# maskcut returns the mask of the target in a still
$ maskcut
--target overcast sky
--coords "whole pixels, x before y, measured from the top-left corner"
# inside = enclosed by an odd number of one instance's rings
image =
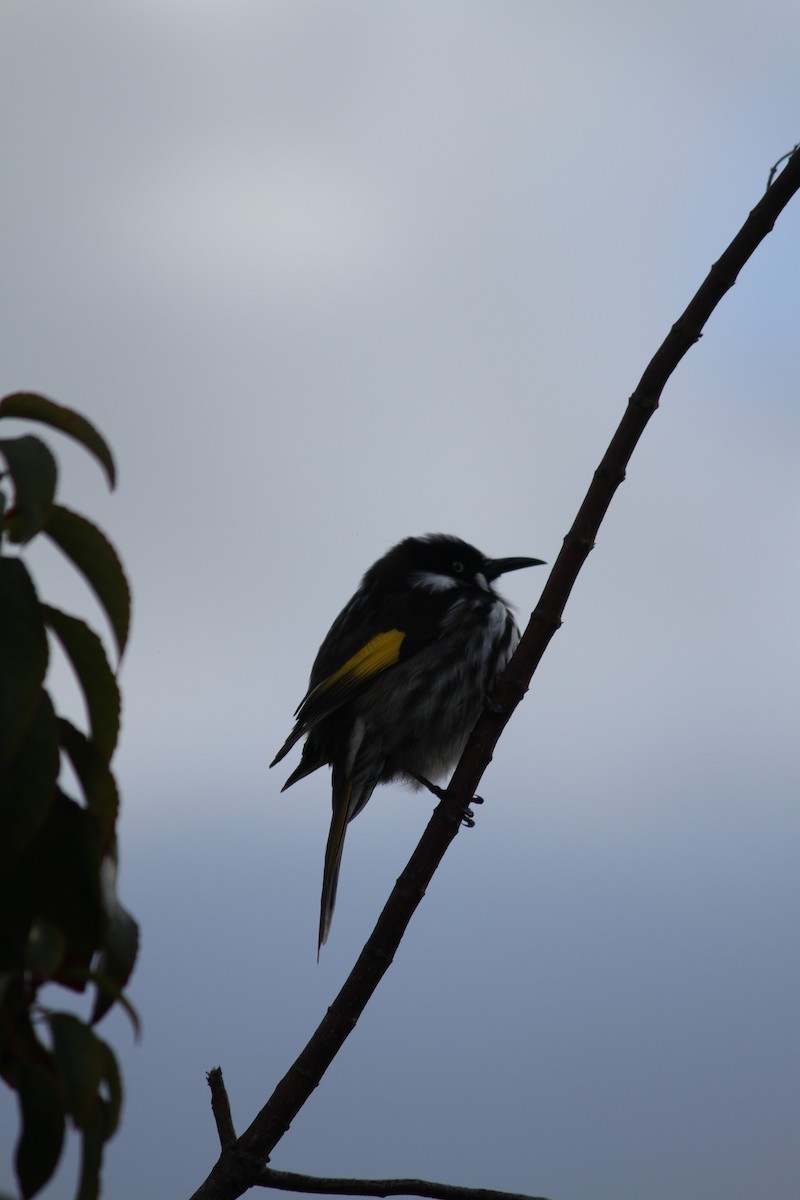
[[[241,1131],[310,1036],[348,971],[427,820],[431,800],[398,787],[380,789],[349,833],[334,924],[318,967],[316,924],[330,797],[322,772],[279,795],[294,760],[266,770],[288,731],[320,639],[369,564],[399,537],[443,529],[495,555],[534,555],[552,562],[643,367],[764,189],[770,166],[800,138],[800,7],[791,0],[665,4],[444,0],[388,4],[329,0],[6,0],[0,18],[0,393],[31,387],[85,412],[109,437],[119,462],[120,488],[109,498],[95,464],[59,439],[62,499],[95,519],[117,543],[133,582],[133,635],[123,669],[121,897],[142,923],[142,957],[129,991],[144,1020],[139,1045],[122,1017],[100,1026],[121,1057],[127,1093],[123,1127],[106,1154],[105,1197],[190,1196],[218,1154],[203,1072],[221,1063]],[[796,1200],[799,1170],[798,751],[800,204],[795,199],[671,382],[610,511],[557,634],[484,779],[476,828],[457,837],[367,1014],[272,1159],[277,1168],[341,1175],[413,1175],[572,1200]],[[50,552],[29,555],[46,597],[103,624],[85,589]],[[509,576],[502,587],[524,621],[545,580],[545,568]],[[16,1104],[0,1094],[0,1188],[7,1188]],[[56,705],[82,716],[73,680],[55,663]],[[73,1153],[45,1198],[69,1198],[76,1169]]]

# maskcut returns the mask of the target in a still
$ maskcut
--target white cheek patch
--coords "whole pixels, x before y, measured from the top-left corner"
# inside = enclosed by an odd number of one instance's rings
[[[459,586],[457,580],[450,576],[428,571],[414,572],[410,577],[411,586],[422,588],[431,592],[441,592],[453,589]]]

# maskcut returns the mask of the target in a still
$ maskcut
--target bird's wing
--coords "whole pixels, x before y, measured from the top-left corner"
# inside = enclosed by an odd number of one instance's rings
[[[377,676],[399,661],[406,633],[400,629],[392,628],[374,635],[340,666],[311,688],[296,712],[297,719],[308,726],[316,724],[359,694]]]
[[[296,725],[271,764],[275,765],[308,730],[354,698],[368,686],[374,678],[398,662],[406,634],[397,628],[376,634],[341,665],[311,688],[296,711]]]
[[[296,725],[270,765],[280,762],[296,742],[312,728],[362,693],[379,675],[413,656],[439,636],[441,618],[451,602],[449,593],[422,595],[398,595],[384,607],[380,623],[366,620],[364,614],[351,602],[340,615],[321,646],[312,670],[310,688],[295,713]]]

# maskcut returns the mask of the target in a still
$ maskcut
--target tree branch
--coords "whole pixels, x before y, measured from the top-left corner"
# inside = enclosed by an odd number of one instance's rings
[[[538,663],[558,627],[574,583],[593,545],[600,525],[646,425],[656,409],[665,384],[691,346],[699,339],[706,321],[800,186],[800,151],[795,151],[716,263],[647,366],[603,458],[559,554],[517,650],[496,689],[491,704],[478,721],[442,801],[437,806],[420,841],[395,886],[353,970],[313,1036],[246,1131],[228,1147],[192,1200],[234,1200],[256,1181],[268,1157],[322,1077],[352,1029],[391,962],[405,930],[443,856],[461,826],[464,804],[472,797],[505,725],[526,691]]]
[[[211,1093],[211,1101],[212,1111],[216,1124],[222,1150],[235,1141],[236,1137],[229,1101],[223,1078],[221,1067],[214,1067],[207,1073],[207,1080]]]
[[[542,1197],[534,1197],[518,1193],[456,1186],[437,1182],[410,1178],[388,1179],[324,1178],[264,1168],[258,1181],[258,1186],[277,1188],[286,1191],[335,1195],[360,1195],[377,1197],[400,1196],[418,1196],[436,1200],[546,1200]]]

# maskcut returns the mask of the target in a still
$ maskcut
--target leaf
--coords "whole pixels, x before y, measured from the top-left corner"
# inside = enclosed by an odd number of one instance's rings
[[[104,438],[88,420],[72,409],[58,404],[39,394],[33,393],[14,393],[0,400],[0,417],[14,417],[41,422],[70,436],[79,442],[94,455],[104,469],[111,489],[115,487],[116,473],[112,453]]]
[[[18,1074],[18,1092],[21,1110],[22,1130],[16,1153],[16,1169],[23,1195],[27,1199],[40,1190],[53,1174],[61,1153],[64,1131],[64,1115],[56,1081],[43,1065],[22,1064]]]
[[[47,1019],[53,1038],[53,1051],[58,1079],[65,1095],[67,1111],[72,1115],[77,1126],[82,1127],[97,1104],[97,1095],[103,1070],[104,1062],[100,1042],[88,1025],[70,1012],[50,1013]]]
[[[37,832],[46,818],[55,794],[60,764],[56,719],[49,696],[44,689],[40,689],[37,704],[32,718],[23,733],[13,755],[7,763],[0,762],[0,864],[9,862],[20,853]]]
[[[0,440],[0,451],[5,459],[14,484],[15,502],[13,515],[14,525],[11,540],[17,542],[27,542],[42,529],[54,499],[57,475],[56,461],[46,444],[32,434],[17,438]]]
[[[113,833],[119,805],[119,797],[115,780],[107,762],[101,754],[95,742],[91,741],[68,720],[59,717],[58,726],[62,744],[68,755],[80,782],[89,809],[98,820],[101,832],[101,845],[105,846]]]
[[[120,696],[115,677],[109,665],[101,640],[85,622],[48,605],[41,605],[46,623],[58,637],[74,669],[86,701],[92,740],[107,763],[111,759],[119,730]]]
[[[25,953],[25,967],[42,977],[49,978],[55,975],[63,960],[66,949],[66,941],[62,932],[55,924],[40,917],[31,926]]]
[[[55,978],[77,992],[85,989],[87,972],[95,955],[104,943],[108,919],[103,906],[100,884],[100,851],[97,821],[88,811],[57,790],[48,816],[37,834],[20,855],[0,872],[0,971],[15,968],[23,959],[31,925],[34,920],[44,918],[58,927],[64,936],[67,948],[63,964]]]
[[[138,1037],[140,1030],[138,1015],[121,993],[133,970],[139,947],[139,927],[134,918],[117,902],[111,915],[104,945],[101,952],[94,977],[97,987],[97,995],[91,1019],[93,1024],[99,1021],[117,1000],[127,1009]]]
[[[53,505],[44,530],[84,576],[96,595],[108,618],[114,633],[119,657],[123,654],[128,635],[130,616],[130,591],[121,563],[112,545],[98,528],[81,516],[60,505]]]
[[[89,972],[89,980],[97,985],[98,991],[97,1003],[108,998],[109,1002],[99,1014],[93,1011],[91,1021],[95,1025],[115,1003],[119,1003],[130,1020],[136,1040],[140,1039],[142,1032],[142,1024],[138,1011],[124,992],[109,982],[107,978],[96,972]]]
[[[0,971],[0,1019],[3,1015],[2,1010],[8,1005],[9,1012],[25,1003],[22,999],[23,983],[23,972],[18,966],[16,969]],[[7,1057],[5,1053],[5,1037],[0,1035],[0,1075],[8,1081],[7,1064]],[[0,1034],[3,1034],[2,1020],[0,1020]]]
[[[101,1100],[105,1114],[106,1120],[106,1138],[111,1137],[118,1127],[122,1104],[123,1096],[121,1077],[118,1064],[115,1056],[109,1045],[103,1040],[98,1038],[102,1054],[102,1083],[107,1096]]]
[[[27,569],[19,559],[0,557],[0,704],[0,761],[8,761],[32,717],[37,705],[48,662],[47,640],[37,593]]]
[[[100,1194],[100,1175],[103,1146],[107,1138],[105,1114],[98,1104],[82,1130],[81,1170],[78,1190],[76,1200],[97,1200]]]

